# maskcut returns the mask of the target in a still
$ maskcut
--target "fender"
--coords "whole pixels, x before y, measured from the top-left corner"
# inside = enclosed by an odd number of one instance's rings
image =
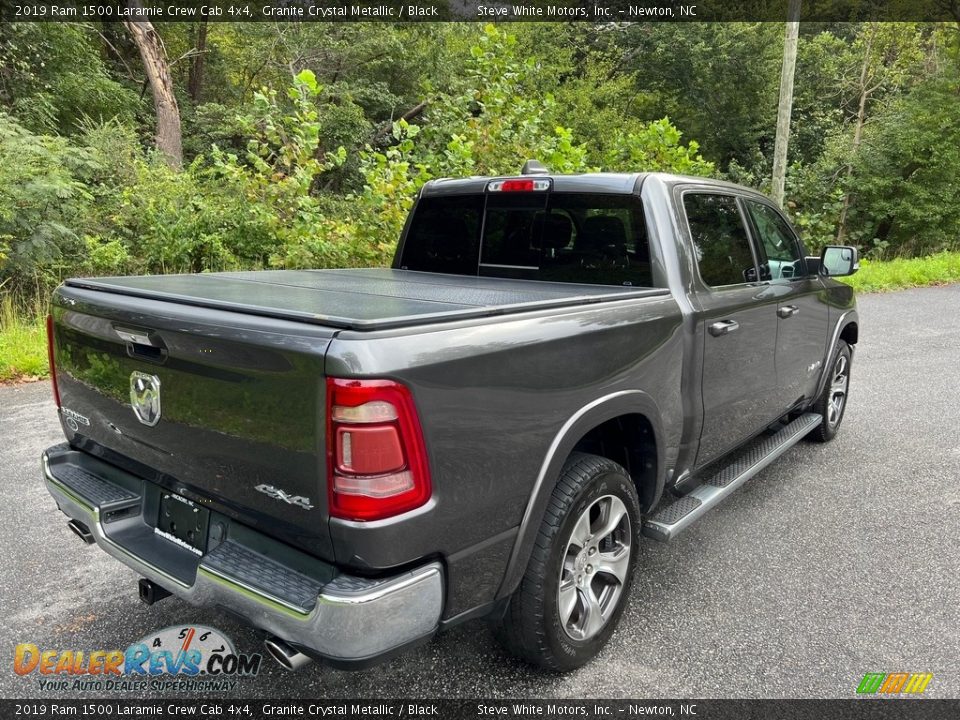
[[[834,328],[831,340],[827,348],[819,381],[813,399],[814,404],[822,393],[827,382],[831,371],[830,362],[832,358],[841,333],[846,326],[852,322],[859,322],[858,313],[854,308],[843,313],[839,318]],[[854,348],[851,346],[851,354]]]
[[[655,499],[660,496],[664,483],[664,454],[661,416],[658,406],[651,396],[640,390],[624,390],[601,397],[584,406],[571,416],[557,433],[546,454],[527,503],[500,588],[496,596],[498,600],[511,594],[519,584],[525,570],[548,503],[563,465],[577,443],[591,430],[606,421],[625,414],[640,414],[646,417],[653,429],[657,452],[656,482]]]

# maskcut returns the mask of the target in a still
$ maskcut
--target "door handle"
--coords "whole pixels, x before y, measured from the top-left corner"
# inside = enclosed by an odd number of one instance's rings
[[[716,336],[724,335],[736,331],[739,327],[739,323],[731,320],[727,320],[725,321],[719,321],[710,325],[708,329],[711,335]]]
[[[778,307],[777,314],[780,318],[785,319],[791,317],[799,312],[799,308],[797,306],[789,305]]]

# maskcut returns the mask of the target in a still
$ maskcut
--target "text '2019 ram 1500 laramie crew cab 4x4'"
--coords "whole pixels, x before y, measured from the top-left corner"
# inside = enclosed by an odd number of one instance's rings
[[[857,269],[854,248],[833,246],[810,258],[782,213],[761,194],[728,183],[662,174],[552,175],[532,161],[520,176],[427,182],[417,197],[390,269],[244,272],[67,280],[55,293],[49,325],[54,391],[67,443],[46,450],[42,464],[46,485],[75,532],[141,574],[141,596],[148,602],[172,592],[192,603],[222,606],[269,633],[269,652],[289,669],[315,658],[352,668],[379,661],[467,618],[490,617],[503,644],[530,662],[559,671],[578,667],[595,655],[614,631],[629,595],[640,536],[669,540],[803,437],[831,440],[843,419],[858,321],[852,289],[831,278]]]

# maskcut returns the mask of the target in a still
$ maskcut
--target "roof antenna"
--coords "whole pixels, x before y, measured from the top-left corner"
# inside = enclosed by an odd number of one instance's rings
[[[549,174],[549,169],[536,159],[529,159],[524,164],[521,170],[521,175],[544,175]]]

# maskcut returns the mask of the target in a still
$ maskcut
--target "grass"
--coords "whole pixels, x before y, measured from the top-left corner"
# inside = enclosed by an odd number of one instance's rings
[[[895,259],[887,261],[877,261],[861,260],[860,269],[854,276],[839,279],[850,284],[857,292],[880,292],[915,287],[960,283],[960,252],[943,252],[926,257],[907,259]]]
[[[48,376],[45,333],[45,309],[39,304],[25,311],[15,305],[12,298],[8,296],[0,300],[0,383],[34,380]],[[859,292],[879,292],[914,287],[960,283],[960,252],[942,252],[928,257],[885,261],[862,260],[860,270],[853,276],[841,279]]]
[[[10,296],[0,299],[0,383],[15,381],[24,381],[35,380],[49,375],[48,361],[46,348],[45,313],[40,307],[31,308],[29,312],[24,313],[15,306]]]

